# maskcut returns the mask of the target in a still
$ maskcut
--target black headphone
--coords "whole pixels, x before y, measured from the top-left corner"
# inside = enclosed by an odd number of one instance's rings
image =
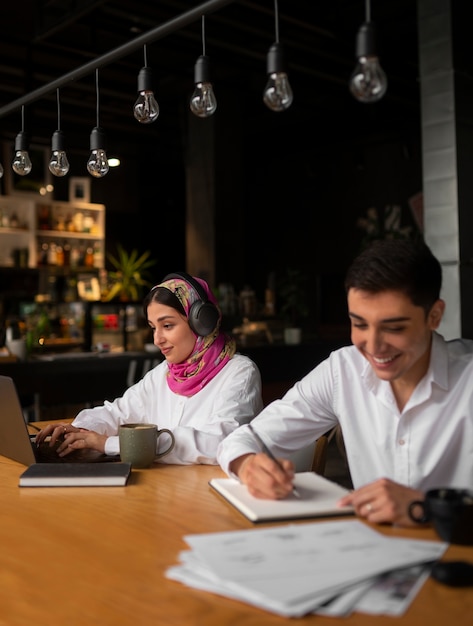
[[[179,272],[166,275],[162,282],[175,278],[179,278],[190,284],[195,290],[199,296],[200,300],[193,303],[190,308],[188,315],[188,320],[190,328],[199,336],[206,336],[212,333],[215,329],[218,323],[220,316],[219,311],[215,305],[209,301],[205,291],[198,281],[188,274],[184,272]]]

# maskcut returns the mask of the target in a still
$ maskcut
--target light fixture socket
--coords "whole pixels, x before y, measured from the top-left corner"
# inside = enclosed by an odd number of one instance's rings
[[[284,64],[285,66],[285,59],[284,50],[282,44],[276,41],[270,48],[267,55],[267,74],[279,73],[285,71]]]
[[[153,91],[152,82],[152,72],[151,68],[147,67],[143,67],[140,71],[138,77],[138,92],[149,91]]]
[[[205,55],[200,55],[197,60],[194,67],[194,80],[195,84],[202,83],[210,82],[210,62],[209,57]]]
[[[28,151],[29,138],[28,134],[24,131],[20,131],[17,135],[15,139],[15,152],[22,151]]]
[[[377,56],[376,43],[376,30],[374,24],[371,22],[366,22],[361,25],[357,33],[356,42],[356,58],[372,56]]]
[[[53,133],[52,137],[52,141],[51,146],[52,151],[64,151],[64,141],[65,139],[64,134],[61,130],[57,130]]]
[[[90,150],[96,150],[100,149],[105,150],[105,134],[100,127],[94,127],[90,135]]]

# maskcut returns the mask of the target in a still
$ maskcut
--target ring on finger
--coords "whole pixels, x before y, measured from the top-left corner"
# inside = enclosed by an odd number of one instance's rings
[[[373,507],[372,503],[367,503],[365,506],[366,509],[368,513],[371,513],[373,509]]]

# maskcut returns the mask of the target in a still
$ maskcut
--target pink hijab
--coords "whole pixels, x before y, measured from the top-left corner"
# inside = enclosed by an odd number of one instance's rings
[[[216,327],[212,333],[206,336],[195,335],[196,339],[194,349],[186,361],[176,364],[168,363],[169,370],[167,376],[167,382],[170,389],[177,394],[187,396],[192,396],[202,389],[206,384],[212,380],[233,356],[236,350],[236,345],[234,340],[220,329],[222,316],[216,300],[207,283],[202,279],[193,277],[202,287],[207,295],[208,300],[216,306],[219,313],[219,317]],[[175,277],[167,280],[156,286],[168,289],[178,298],[187,316],[193,303],[201,299],[195,288],[181,277]]]

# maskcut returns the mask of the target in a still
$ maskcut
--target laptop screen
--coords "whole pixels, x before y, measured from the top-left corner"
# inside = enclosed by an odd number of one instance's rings
[[[47,441],[37,448],[28,430],[14,382],[11,377],[0,376],[0,454],[28,466],[38,462],[58,463],[71,462],[107,462],[120,461],[120,456],[108,456],[98,451],[89,449],[75,451],[63,457],[58,456],[56,452],[56,446],[50,447]]]

